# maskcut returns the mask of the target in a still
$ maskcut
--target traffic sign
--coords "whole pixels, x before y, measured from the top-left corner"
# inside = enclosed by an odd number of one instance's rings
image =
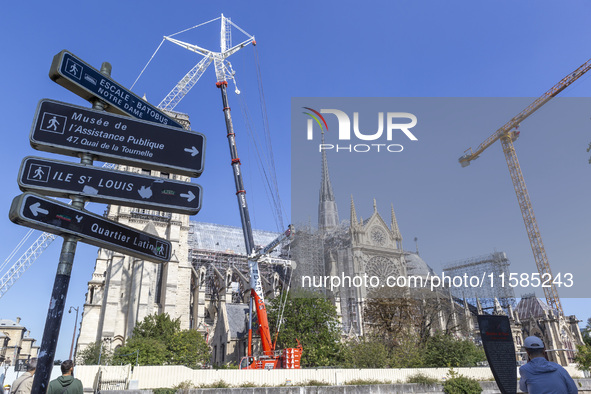
[[[109,104],[105,111],[128,115],[144,120],[171,126],[182,128],[182,125],[149,103],[122,86],[109,77],[105,75],[66,50],[64,50],[54,56],[48,76],[57,83],[83,98],[92,102],[97,98]]]
[[[18,224],[59,235],[69,235],[80,238],[82,242],[155,262],[166,262],[170,260],[171,254],[171,243],[166,240],[104,218],[100,216],[81,209],[76,209],[66,204],[53,199],[30,193],[24,193],[13,200],[9,214],[10,220]]]
[[[85,153],[91,154],[101,161],[130,165],[143,168],[164,171],[195,177],[200,176],[203,170],[204,160],[205,136],[200,133],[107,113],[47,99],[39,101],[30,136],[31,144],[35,149],[74,156]]]
[[[60,161],[34,157],[26,157],[22,162],[18,177],[18,183],[21,190],[37,192],[44,195],[68,198],[72,195],[79,195],[95,202],[110,203],[141,208],[157,209],[191,215],[197,214],[201,207],[202,193],[202,187],[192,183],[90,166]]]

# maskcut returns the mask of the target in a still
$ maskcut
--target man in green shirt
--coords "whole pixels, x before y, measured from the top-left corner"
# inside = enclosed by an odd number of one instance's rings
[[[65,360],[61,365],[62,376],[61,376],[54,380],[49,383],[47,394],[83,394],[83,386],[81,381],[73,377],[73,360]]]

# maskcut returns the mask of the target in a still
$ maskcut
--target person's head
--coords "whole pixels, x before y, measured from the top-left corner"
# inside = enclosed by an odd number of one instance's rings
[[[26,365],[27,372],[34,374],[35,371],[37,366],[37,358],[33,358],[29,360]]]
[[[61,363],[61,371],[63,375],[68,375],[72,374],[73,370],[73,361],[71,360],[66,360]]]
[[[539,338],[535,336],[530,336],[525,339],[524,344],[526,351],[531,359],[538,357],[544,357],[544,345],[543,341]]]

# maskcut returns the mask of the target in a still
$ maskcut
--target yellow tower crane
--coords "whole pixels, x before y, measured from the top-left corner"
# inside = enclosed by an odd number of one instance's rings
[[[477,147],[474,152],[471,147],[458,159],[462,167],[466,167],[486,149],[495,142],[500,139],[515,191],[527,232],[538,271],[542,278],[551,278],[549,287],[543,288],[548,305],[562,315],[564,315],[556,287],[553,282],[553,277],[529,196],[513,143],[519,136],[517,129],[520,123],[588,71],[591,67],[591,58],[577,69],[565,77],[544,94],[523,110],[495,132]]]

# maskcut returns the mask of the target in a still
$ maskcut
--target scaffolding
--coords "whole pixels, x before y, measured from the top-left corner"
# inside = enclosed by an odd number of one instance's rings
[[[514,291],[512,287],[508,286],[499,286],[498,281],[491,285],[491,281],[490,274],[494,278],[498,278],[502,275],[509,276],[509,267],[510,263],[505,252],[494,252],[489,254],[470,258],[449,263],[443,267],[443,271],[446,276],[462,276],[467,275],[468,277],[477,276],[481,282],[478,286],[457,287],[453,286],[449,289],[456,299],[465,299],[472,306],[476,306],[478,298],[484,312],[492,313],[494,309],[495,299],[497,299],[506,313],[509,307],[515,308],[516,302]]]
[[[244,294],[249,290],[243,278],[249,278],[249,273],[247,257],[244,251],[244,241],[242,229],[238,227],[209,223],[191,221],[189,225],[189,235],[188,240],[190,260],[194,269],[198,272],[203,266],[206,270],[205,281],[205,296],[213,302],[219,298],[219,290],[225,286],[216,272],[223,274],[230,269],[232,270],[231,286],[232,290],[232,301],[238,303],[244,302]],[[278,248],[270,253],[269,258],[262,261],[260,267],[260,271],[262,275],[263,285],[273,293],[287,286],[291,270],[291,261],[285,248]],[[258,230],[253,230],[253,237],[258,248],[272,242],[280,233]]]
[[[309,226],[300,226],[290,244],[291,251],[291,255],[296,264],[292,281],[293,286],[299,288],[303,288],[302,277],[307,276],[312,277],[325,276],[324,255],[324,248],[323,239],[317,230]],[[305,289],[308,290],[317,290],[325,295],[325,288],[313,289]]]

